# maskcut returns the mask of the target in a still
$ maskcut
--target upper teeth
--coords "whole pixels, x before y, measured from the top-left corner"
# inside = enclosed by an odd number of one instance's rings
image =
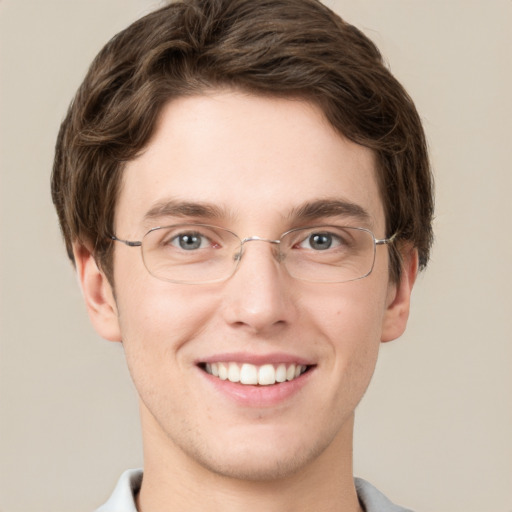
[[[266,364],[259,366],[246,363],[240,364],[233,362],[220,362],[216,363],[206,363],[205,368],[206,372],[223,380],[228,380],[235,383],[239,383],[247,385],[270,385],[287,381],[291,381],[305,372],[307,368],[305,365],[293,364],[279,364],[275,366],[271,364]]]

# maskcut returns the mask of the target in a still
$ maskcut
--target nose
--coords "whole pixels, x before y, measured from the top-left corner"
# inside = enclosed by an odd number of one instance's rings
[[[278,241],[253,237],[243,240],[243,249],[240,262],[237,271],[225,284],[223,305],[222,310],[225,321],[231,325],[255,333],[270,332],[292,322],[296,314],[296,306],[293,296],[293,281],[279,262]],[[264,242],[262,243],[246,243],[248,242]]]

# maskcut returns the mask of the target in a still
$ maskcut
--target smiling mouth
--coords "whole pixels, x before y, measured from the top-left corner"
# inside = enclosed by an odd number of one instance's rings
[[[295,380],[308,371],[311,367],[306,365],[294,364],[265,364],[260,366],[247,363],[240,364],[235,362],[217,362],[215,363],[204,363],[199,366],[207,373],[222,380],[226,380],[235,383],[254,386],[256,385],[263,386],[273,385]]]

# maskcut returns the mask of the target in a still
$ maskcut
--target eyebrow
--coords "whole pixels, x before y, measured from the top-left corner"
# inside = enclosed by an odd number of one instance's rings
[[[225,209],[209,203],[181,201],[171,199],[160,201],[151,207],[144,215],[144,221],[152,220],[165,217],[197,217],[209,219],[215,219],[229,217]]]
[[[308,201],[292,209],[286,216],[288,219],[298,223],[318,219],[329,217],[349,217],[354,219],[363,223],[370,223],[371,217],[367,211],[361,206],[357,204],[346,200],[338,199],[320,199],[312,201]],[[225,209],[214,204],[203,202],[180,201],[175,199],[168,199],[157,202],[145,213],[143,220],[147,222],[166,217],[199,218],[209,220],[228,219],[233,217],[233,213]]]
[[[363,207],[355,203],[349,201],[338,199],[323,199],[310,202],[306,202],[292,210],[289,217],[299,221],[303,220],[311,221],[319,218],[332,217],[351,217],[361,222],[368,223],[371,221],[371,216]]]

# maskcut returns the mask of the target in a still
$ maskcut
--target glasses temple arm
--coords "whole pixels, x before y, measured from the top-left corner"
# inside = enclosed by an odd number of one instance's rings
[[[140,241],[132,241],[120,239],[115,236],[111,236],[111,239],[114,241],[120,242],[130,247],[138,247],[142,245],[142,242]]]
[[[398,234],[396,231],[391,237],[383,239],[376,239],[375,241],[375,245],[384,245],[391,244],[395,240],[398,235]]]

